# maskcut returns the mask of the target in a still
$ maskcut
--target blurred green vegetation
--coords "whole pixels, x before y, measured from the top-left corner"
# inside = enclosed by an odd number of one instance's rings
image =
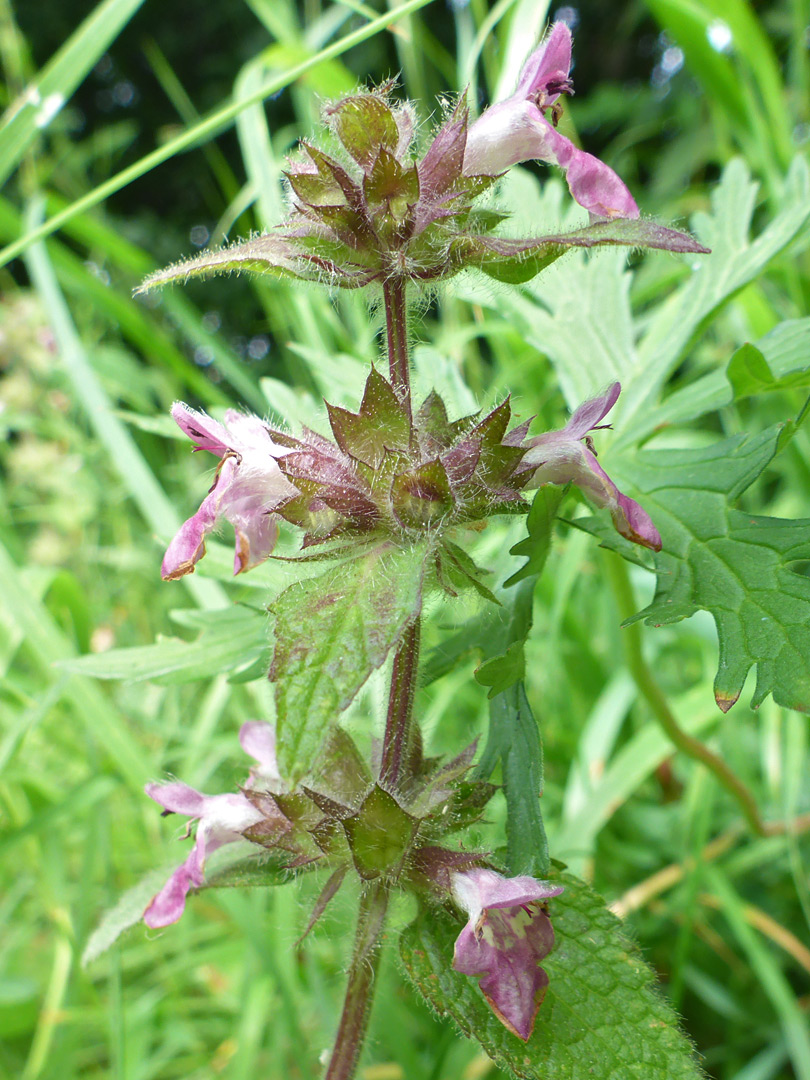
[[[292,419],[309,414],[321,395],[353,404],[365,367],[379,352],[379,315],[360,297],[231,278],[135,301],[131,290],[148,271],[198,246],[272,225],[284,209],[279,169],[298,136],[313,132],[321,100],[395,72],[428,119],[437,95],[469,86],[480,103],[506,90],[548,15],[576,21],[576,90],[563,124],[625,177],[645,214],[682,223],[704,210],[723,167],[740,154],[759,186],[753,218],[755,234],[787,206],[787,165],[810,146],[810,3],[806,0],[636,0],[551,6],[535,0],[433,0],[385,29],[363,30],[397,0],[248,0],[244,3],[0,1],[6,125],[0,132],[0,242],[9,247],[0,278],[0,859],[0,1076],[27,1080],[312,1077],[330,1043],[340,1002],[354,900],[347,889],[304,945],[295,945],[318,891],[310,880],[276,891],[210,892],[192,901],[182,923],[158,935],[137,929],[85,971],[80,954],[101,913],[145,873],[181,857],[142,784],[172,774],[205,791],[228,791],[244,776],[234,737],[243,719],[272,714],[266,682],[101,683],[59,670],[58,659],[192,632],[212,610],[238,600],[259,605],[281,575],[267,566],[232,584],[226,543],[215,546],[195,577],[164,585],[157,576],[162,546],[199,501],[208,473],[165,419],[173,399],[216,410],[231,402]],[[619,905],[715,1079],[810,1080],[807,1034],[810,906],[805,819],[787,833],[757,838],[744,831],[737,807],[700,765],[671,752],[624,667],[616,606],[593,538],[563,529],[539,588],[528,658],[529,694],[545,735],[545,814],[553,853]],[[756,715],[742,701],[724,718],[711,699],[716,646],[711,620],[699,618],[643,634],[647,657],[675,712],[711,743],[754,791],[766,821],[793,820],[810,812],[806,718],[766,702]],[[441,296],[424,298],[417,321],[423,379],[441,377],[461,408],[515,391],[517,411],[558,427],[565,411],[550,357],[498,312],[504,294],[477,295],[465,278]],[[479,1052],[415,1001],[389,951],[362,1066],[366,1080],[465,1080],[496,1075]],[[705,323],[668,388],[677,389],[727,365],[736,347],[808,312],[810,277],[806,223],[786,251],[779,251]],[[419,705],[431,752],[450,752],[485,729],[486,703],[470,662],[422,690]],[[664,433],[671,445],[694,445],[797,415],[802,394],[790,389],[728,405]],[[754,511],[807,518],[810,441],[801,430],[745,506]],[[655,253],[637,265],[631,286],[636,322],[689,279],[689,264]],[[521,529],[492,524],[476,543],[476,557],[500,582],[517,568],[502,556]],[[380,715],[381,683],[362,693],[349,722],[366,736]],[[436,644],[471,612],[448,607],[433,612],[427,645]],[[498,799],[478,842],[500,842],[503,808]],[[632,577],[641,606],[652,579],[640,568]],[[413,914],[404,901],[389,936]],[[256,103],[265,82],[277,88],[264,106]],[[223,123],[202,119],[231,109]],[[546,183],[548,169],[526,169]]]

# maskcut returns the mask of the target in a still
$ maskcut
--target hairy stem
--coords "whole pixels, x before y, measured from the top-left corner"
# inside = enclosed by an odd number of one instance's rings
[[[349,1080],[353,1077],[366,1032],[373,998],[374,986],[379,963],[379,941],[383,929],[388,900],[388,889],[382,881],[374,881],[361,895],[353,957],[349,971],[344,1005],[332,1054],[324,1080]]]
[[[680,727],[664,695],[643,655],[641,623],[633,623],[622,630],[622,641],[630,673],[639,691],[649,706],[653,714],[674,745],[690,757],[704,764],[722,786],[737,802],[752,831],[761,836],[767,835],[768,829],[762,820],[754,795],[738,776],[729,768],[723,760],[703,743],[686,732]],[[606,552],[604,563],[619,611],[620,619],[624,620],[636,613],[637,608],[625,562],[620,556]]]
[[[411,407],[409,356],[407,333],[406,284],[404,277],[392,277],[385,281],[383,288],[386,322],[390,381],[410,413]]]
[[[411,744],[411,729],[420,643],[420,620],[418,616],[406,631],[394,657],[389,696],[389,703],[383,744],[380,779],[385,786],[396,789],[402,774]]]

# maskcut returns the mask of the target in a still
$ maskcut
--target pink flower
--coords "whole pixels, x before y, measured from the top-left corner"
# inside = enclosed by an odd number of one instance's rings
[[[589,432],[601,426],[600,422],[614,405],[621,391],[620,382],[615,382],[601,395],[591,399],[579,406],[563,429],[545,433],[528,440],[526,444],[529,448],[523,458],[523,466],[536,466],[528,487],[536,487],[546,483],[565,484],[572,482],[578,485],[597,506],[609,508],[614,525],[619,533],[632,542],[656,551],[661,549],[662,543],[660,535],[648,514],[633,500],[622,494],[598,462]]]
[[[550,952],[554,944],[554,933],[548,916],[538,902],[563,893],[563,887],[524,876],[505,878],[490,869],[476,868],[452,874],[452,893],[457,905],[470,916],[455,945],[453,968],[460,973],[480,977],[479,985],[496,1016],[513,1033],[526,1042],[531,1035],[536,1015],[548,985],[548,975],[538,965]]]
[[[467,175],[497,175],[516,163],[534,159],[555,163],[565,170],[570,191],[575,200],[592,214],[602,218],[622,217],[638,218],[639,210],[629,190],[614,172],[597,158],[581,150],[555,129],[559,111],[558,100],[561,94],[573,93],[569,72],[571,64],[571,34],[566,23],[558,22],[553,24],[547,37],[530,56],[521,73],[516,91],[511,97],[490,107],[468,130],[463,172]],[[546,119],[546,110],[551,110],[553,123]]]
[[[197,512],[183,524],[165,552],[160,576],[169,581],[194,571],[195,563],[205,554],[205,538],[223,516],[233,525],[235,532],[234,575],[265,561],[275,545],[279,529],[272,511],[300,493],[282,474],[276,459],[286,454],[288,449],[275,444],[267,428],[258,417],[231,410],[226,411],[224,425],[178,401],[172,408],[171,414],[180,427],[196,444],[195,449],[205,449],[221,458],[214,483]]]
[[[189,817],[189,831],[193,820],[198,822],[193,848],[186,860],[173,872],[163,889],[152,899],[143,916],[147,925],[153,928],[163,927],[178,921],[183,913],[187,894],[192,887],[203,885],[205,861],[208,855],[222,846],[242,839],[242,832],[265,819],[265,814],[254,806],[243,793],[231,793],[208,796],[178,781],[165,784],[150,783],[145,786],[146,794],[162,806],[166,814],[179,813]],[[258,785],[278,783],[278,772],[275,755],[275,732],[269,724],[249,721],[241,727],[239,738],[243,749],[258,761],[258,768],[253,768],[246,787],[254,788]]]

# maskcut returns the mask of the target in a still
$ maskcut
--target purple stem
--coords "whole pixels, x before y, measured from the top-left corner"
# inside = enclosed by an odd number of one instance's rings
[[[374,985],[379,964],[379,940],[383,929],[388,900],[388,890],[383,881],[377,880],[369,885],[361,896],[353,957],[349,973],[343,1009],[333,1051],[324,1080],[349,1080],[353,1077],[366,1032],[373,996]]]
[[[394,657],[389,696],[389,704],[383,743],[380,777],[381,783],[392,790],[397,788],[409,752],[411,741],[411,727],[420,644],[420,618],[418,617],[405,632]]]
[[[407,329],[405,278],[393,277],[384,282],[383,291],[386,316],[387,339],[390,382],[411,415],[411,399]]]

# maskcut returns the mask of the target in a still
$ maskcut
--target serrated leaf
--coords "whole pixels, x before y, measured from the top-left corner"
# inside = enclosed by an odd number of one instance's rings
[[[292,783],[311,770],[329,727],[351,702],[372,671],[379,667],[420,610],[424,569],[428,553],[427,541],[404,548],[387,541],[355,559],[330,569],[324,574],[294,585],[283,592],[270,608],[276,616],[276,643],[270,679],[276,683],[276,696],[279,765],[283,776]]]
[[[765,360],[776,381],[766,389],[777,390],[806,385],[810,382],[807,373],[810,368],[810,318],[785,320],[756,342],[755,347]],[[663,426],[690,420],[728,404],[732,399],[727,371],[717,370],[709,373],[673,393],[660,405],[641,418],[635,434],[639,440]]]
[[[528,577],[542,573],[551,547],[553,524],[565,491],[557,486],[548,484],[538,489],[527,517],[527,526],[528,536],[510,548],[510,555],[527,557],[528,562],[505,582],[505,587],[509,588]]]
[[[763,471],[777,452],[785,429],[780,424],[756,436],[737,436],[700,450],[646,452],[612,470],[621,484],[625,479],[641,493],[641,501],[662,533],[663,550],[655,555],[656,591],[652,603],[635,617],[656,626],[687,618],[700,608],[712,613],[719,636],[719,662],[714,697],[725,712],[736,702],[750,668],[756,664],[757,678],[752,707],[757,707],[770,692],[778,704],[805,712],[810,711],[810,578],[795,572],[790,564],[810,557],[810,521],[755,516],[732,508],[733,503]]]
[[[797,157],[786,180],[781,210],[754,239],[750,234],[757,189],[744,162],[736,159],[729,163],[713,193],[711,214],[698,214],[691,223],[699,240],[712,249],[711,254],[691,261],[689,278],[652,311],[645,309],[643,327],[635,327],[630,300],[631,279],[622,250],[604,251],[592,257],[576,250],[526,287],[495,296],[483,290],[475,292],[475,301],[507,311],[525,340],[551,359],[569,407],[573,409],[607,383],[619,379],[624,390],[612,416],[618,446],[636,443],[640,430],[649,431],[648,423],[666,381],[723,305],[750,282],[800,233],[810,215],[810,178],[806,162]],[[519,169],[513,179],[507,176],[501,184],[515,190],[513,210],[524,219],[529,206],[540,220],[559,217],[559,206],[550,204],[557,187],[547,184],[547,199],[530,203]]]
[[[66,670],[103,679],[120,679],[130,681],[150,680],[164,684],[186,683],[227,671],[247,671],[251,666],[262,662],[268,643],[267,621],[264,614],[242,607],[206,612],[207,626],[196,641],[188,642],[178,638],[164,638],[153,645],[116,649],[58,662]]]
[[[488,698],[492,699],[496,695],[508,689],[516,683],[524,679],[525,675],[525,651],[523,642],[516,642],[509,646],[505,653],[484,662],[476,668],[474,674],[477,682],[484,686],[489,688]]]
[[[668,376],[677,366],[691,345],[723,305],[764,269],[766,265],[794,239],[810,217],[810,176],[806,162],[797,157],[787,177],[780,211],[754,240],[749,235],[758,188],[741,159],[734,159],[724,170],[722,180],[712,193],[712,214],[695,214],[692,223],[700,239],[712,248],[712,255],[695,266],[690,282],[659,308],[638,348],[635,370],[630,381],[623,378],[624,393],[614,420],[615,429],[626,433],[625,442],[635,437],[633,426],[655,402]]]
[[[454,942],[462,926],[443,910],[424,911],[402,935],[399,952],[407,974],[418,991],[438,1013],[451,1016],[466,1036],[477,1040],[498,1066],[522,1080],[574,1080],[592,1076],[604,1080],[700,1080],[701,1075],[688,1040],[679,1032],[674,1011],[655,990],[655,977],[600,897],[572,875],[551,873],[551,878],[565,885],[565,892],[551,901],[551,915],[556,941],[554,950],[542,963],[551,980],[531,1037],[526,1044],[510,1033],[491,1012],[474,979],[451,970]]]

